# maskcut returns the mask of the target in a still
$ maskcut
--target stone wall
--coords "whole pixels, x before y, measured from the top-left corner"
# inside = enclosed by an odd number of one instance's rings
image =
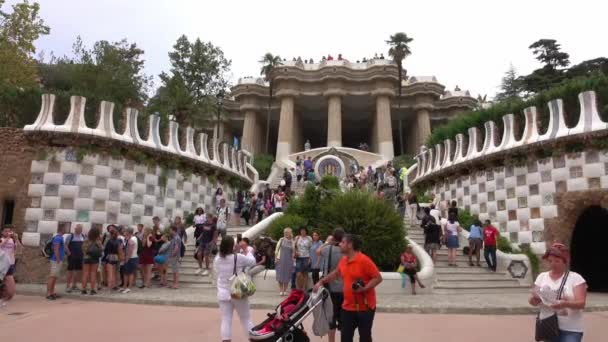
[[[502,234],[513,243],[530,243],[535,251],[541,252],[545,249],[545,241],[552,241],[557,236],[561,238],[567,236],[558,232],[564,229],[571,232],[578,217],[572,210],[571,198],[584,198],[589,195],[587,190],[599,193],[601,198],[608,195],[608,151],[589,151],[536,160],[532,157],[526,165],[488,168],[466,175],[461,175],[436,183],[432,189],[444,202],[444,210],[449,202],[456,200],[459,206],[478,216],[482,220],[488,219],[495,223]],[[583,210],[584,201],[577,203],[577,209]]]
[[[11,200],[15,203],[12,226],[21,235],[25,228],[25,212],[30,203],[27,192],[29,181],[30,183],[29,174],[32,160],[36,153],[35,148],[29,145],[24,135],[22,130],[11,128],[0,128],[0,218],[4,217],[5,213],[2,213],[5,201]]]
[[[151,225],[153,216],[157,216],[166,221],[178,216],[183,217],[201,206],[207,211],[214,210],[214,195],[217,187],[222,187],[230,207],[234,204],[234,190],[226,184],[215,184],[205,175],[185,175],[174,169],[163,169],[157,166],[142,165],[128,159],[117,159],[101,154],[91,154],[84,156],[80,162],[76,152],[68,147],[49,154],[45,159],[35,158],[31,163],[31,179],[27,187],[31,202],[25,212],[25,225],[24,244],[31,246],[39,245],[55,233],[59,224],[67,224],[70,228],[77,224],[82,224],[85,232],[95,226],[101,228],[112,223],[123,225],[134,225],[140,223]]]

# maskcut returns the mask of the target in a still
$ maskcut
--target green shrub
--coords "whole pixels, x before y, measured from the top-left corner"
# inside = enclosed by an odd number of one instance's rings
[[[511,254],[513,253],[513,249],[509,240],[505,237],[501,235],[498,235],[497,245],[497,249],[505,253]]]
[[[325,176],[321,179],[320,186],[326,189],[340,189],[340,183],[338,177],[330,175],[326,175],[328,176]]]
[[[266,180],[270,174],[272,166],[274,162],[274,156],[267,154],[259,154],[254,156],[253,167],[257,170],[259,174],[259,178],[262,180]]]
[[[473,215],[468,211],[460,208],[458,211],[458,221],[461,227],[466,230],[469,231],[471,226],[472,225],[474,221],[478,219],[478,215]]]
[[[359,235],[363,241],[362,251],[373,259],[382,270],[394,271],[399,262],[399,256],[405,248],[405,233],[402,220],[392,205],[377,199],[369,193],[360,191],[351,191],[337,196],[324,204],[321,208],[321,225],[317,227],[323,236],[327,236],[334,228],[340,226],[348,233]]]
[[[283,237],[283,230],[288,227],[292,228],[294,232],[294,235],[297,234],[297,231],[300,226],[307,225],[307,220],[301,216],[295,215],[285,214],[280,217],[274,220],[268,228],[267,232],[273,239],[277,240]]]
[[[430,147],[443,142],[446,139],[454,139],[457,134],[467,134],[469,128],[476,127],[483,131],[485,122],[492,120],[501,130],[502,126],[502,116],[511,113],[515,114],[516,120],[523,122],[523,109],[532,106],[536,106],[538,113],[538,119],[544,130],[547,125],[549,115],[546,104],[551,100],[561,98],[564,102],[564,110],[568,124],[572,126],[576,119],[575,114],[569,114],[579,112],[577,97],[580,92],[594,89],[598,95],[600,115],[605,119],[608,105],[608,76],[599,72],[586,77],[580,77],[566,80],[557,86],[540,93],[525,101],[519,98],[497,103],[490,108],[462,113],[456,118],[441,126],[435,128],[425,143]]]
[[[412,155],[408,154],[401,154],[403,155],[396,156],[393,160],[393,167],[397,170],[398,170],[403,167],[410,168],[416,162]]]
[[[529,258],[531,267],[532,269],[532,278],[535,279],[538,275],[540,271],[540,260],[536,254],[531,249],[529,244],[520,244],[519,247],[524,254]]]

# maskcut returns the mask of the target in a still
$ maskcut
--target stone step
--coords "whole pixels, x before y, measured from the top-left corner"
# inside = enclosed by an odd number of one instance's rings
[[[514,286],[519,287],[519,282],[514,279],[499,278],[497,279],[490,280],[476,279],[462,280],[444,279],[438,280],[434,283],[437,285],[448,287],[448,286],[455,287],[495,287],[499,286],[506,287]]]
[[[436,274],[457,274],[455,273],[462,274],[485,274],[489,273],[496,274],[504,274],[502,273],[495,273],[484,267],[474,267],[466,266],[453,267],[445,265],[436,265],[435,270]]]
[[[194,275],[186,274],[182,274],[180,271],[179,281],[180,283],[189,284],[206,284],[211,285],[213,280],[209,277],[205,277]],[[167,276],[167,282],[171,281],[173,276],[171,271],[169,270],[168,269]]]
[[[531,287],[518,285],[508,286],[500,284],[489,283],[479,284],[468,284],[470,283],[454,284],[451,283],[447,284],[437,282],[434,286],[434,294],[490,294],[494,293],[498,294],[507,293],[525,293],[529,291]]]
[[[485,262],[483,262],[479,263],[483,266],[480,267],[476,266],[470,266],[468,260],[468,258],[459,260],[457,257],[456,261],[456,265],[459,265],[456,267],[451,266],[453,267],[451,268],[488,268],[485,266],[487,266]],[[441,258],[435,263],[435,267],[449,267],[448,265],[448,261],[445,259]]]
[[[496,281],[508,279],[504,273],[495,273],[491,272],[481,273],[463,273],[437,273],[436,276],[438,282],[463,281],[469,281],[473,280],[480,281]]]

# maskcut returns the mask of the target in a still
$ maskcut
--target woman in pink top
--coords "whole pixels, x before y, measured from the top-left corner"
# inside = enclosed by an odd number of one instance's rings
[[[9,301],[15,295],[16,287],[14,278],[15,268],[15,261],[16,251],[19,244],[16,234],[14,234],[10,228],[4,228],[2,232],[2,237],[0,240],[0,253],[3,253],[8,259],[10,266],[4,278],[4,291],[0,293],[0,307],[5,306],[7,301]]]

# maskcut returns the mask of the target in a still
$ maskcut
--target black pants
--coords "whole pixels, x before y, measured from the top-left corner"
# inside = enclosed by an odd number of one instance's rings
[[[496,271],[497,266],[496,251],[496,246],[485,246],[484,249],[484,257],[488,266],[491,270]]]
[[[358,329],[360,338],[360,342],[372,342],[372,327],[375,314],[375,310],[361,311],[353,311],[341,310],[340,328],[341,342],[352,342],[353,340],[355,330]]]
[[[321,269],[311,269],[313,285],[317,283],[319,281],[320,277],[319,278],[320,270]]]

